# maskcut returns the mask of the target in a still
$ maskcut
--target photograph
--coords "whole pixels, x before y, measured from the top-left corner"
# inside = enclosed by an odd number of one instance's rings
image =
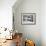
[[[30,24],[31,25],[36,24],[36,13],[22,13],[21,16],[21,20],[22,18],[21,22],[22,24],[26,24],[29,25]]]

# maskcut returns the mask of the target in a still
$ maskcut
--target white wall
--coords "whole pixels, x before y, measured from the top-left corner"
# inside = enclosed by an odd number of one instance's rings
[[[28,37],[26,38],[31,39],[35,41],[36,45],[37,46],[41,46],[41,20],[40,22],[41,18],[41,0],[23,0],[22,3],[19,4],[17,8],[16,9],[16,5],[14,5],[13,12],[14,12],[15,24],[15,29],[19,30],[18,31],[18,32],[22,32],[23,33],[25,38]],[[22,25],[21,22],[21,13],[36,13],[36,25]]]
[[[42,37],[41,36],[42,40],[42,46],[46,46],[46,0],[42,0],[41,3],[41,35]]]
[[[22,32],[24,34],[24,37],[30,38],[32,39],[35,40],[36,43],[37,44],[37,46],[46,46],[46,0],[23,0],[22,3],[19,4],[18,6],[18,3],[16,3],[17,5],[15,5],[13,6],[13,11],[15,16],[15,29],[17,29],[19,32]],[[36,25],[21,25],[21,13],[32,13],[32,12],[35,12],[36,13]],[[39,45],[39,44],[42,44],[42,45]],[[20,5],[20,4],[22,4]],[[19,2],[19,1],[18,2]],[[16,7],[17,6],[17,7]],[[28,35],[27,34],[28,34]]]
[[[10,29],[12,28],[12,7],[16,1],[17,0],[0,0],[0,27],[6,27]]]

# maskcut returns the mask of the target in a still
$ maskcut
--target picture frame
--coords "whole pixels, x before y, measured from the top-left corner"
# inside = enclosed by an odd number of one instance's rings
[[[21,24],[26,25],[35,25],[36,23],[36,13],[21,13]]]

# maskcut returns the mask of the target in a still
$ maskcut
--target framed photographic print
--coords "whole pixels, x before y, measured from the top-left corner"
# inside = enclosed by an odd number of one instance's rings
[[[36,24],[36,13],[22,13],[21,16],[21,24],[30,25]]]

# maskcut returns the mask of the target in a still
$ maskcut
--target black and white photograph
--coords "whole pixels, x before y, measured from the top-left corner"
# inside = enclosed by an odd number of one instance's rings
[[[22,13],[21,16],[22,14],[21,19],[22,19],[21,22],[23,24],[36,24],[36,13]]]

